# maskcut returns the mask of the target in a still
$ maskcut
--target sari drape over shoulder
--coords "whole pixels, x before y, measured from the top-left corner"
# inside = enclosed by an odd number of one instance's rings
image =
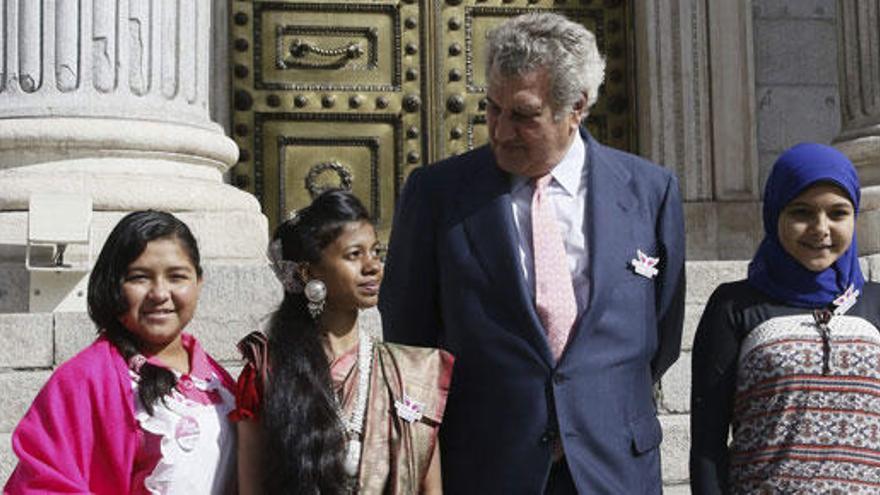
[[[358,477],[358,494],[414,494],[419,492],[430,465],[444,411],[450,383],[454,359],[452,355],[442,350],[376,342],[374,346],[366,414],[362,441],[363,445]],[[269,354],[265,337],[252,335],[245,338],[246,346],[241,347],[247,363],[238,382],[237,409],[230,415],[235,420],[260,418],[264,387],[262,376],[271,379],[271,372],[265,373],[266,362],[263,358]],[[354,393],[358,380],[358,368],[351,358],[356,357],[356,348],[331,363],[331,370],[343,410],[342,414],[348,418],[354,406]]]
[[[363,452],[359,474],[360,493],[413,494],[419,492],[435,449],[438,429],[443,417],[454,361],[452,355],[442,350],[381,343],[375,346],[367,413],[365,420]],[[420,412],[420,417],[411,421],[404,418],[401,409]]]

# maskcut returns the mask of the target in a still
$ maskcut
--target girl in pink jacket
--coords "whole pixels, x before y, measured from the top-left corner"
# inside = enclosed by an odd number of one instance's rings
[[[89,313],[99,330],[98,340],[55,370],[14,432],[12,442],[19,462],[4,489],[4,493],[82,493],[111,494],[136,493],[227,493],[233,485],[235,433],[226,416],[234,406],[233,383],[228,374],[202,350],[195,338],[182,332],[193,316],[203,282],[197,243],[186,225],[166,212],[142,211],[129,214],[113,229],[90,275],[88,294]]]

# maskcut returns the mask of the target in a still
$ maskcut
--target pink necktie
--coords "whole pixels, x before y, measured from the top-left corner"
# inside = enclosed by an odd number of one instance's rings
[[[532,234],[535,282],[536,306],[538,314],[547,334],[549,345],[555,359],[558,360],[567,342],[569,334],[577,315],[577,309],[572,279],[568,266],[568,259],[559,229],[553,204],[549,197],[545,196],[547,186],[553,178],[548,174],[536,179],[531,206]]]

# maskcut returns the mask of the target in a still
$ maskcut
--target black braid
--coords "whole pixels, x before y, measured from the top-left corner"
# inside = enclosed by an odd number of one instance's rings
[[[147,413],[152,416],[154,412],[154,404],[170,394],[177,383],[177,378],[173,372],[168,369],[146,362],[139,368],[138,395]],[[102,332],[116,348],[127,362],[135,355],[140,353],[133,336],[120,324],[106,329]]]

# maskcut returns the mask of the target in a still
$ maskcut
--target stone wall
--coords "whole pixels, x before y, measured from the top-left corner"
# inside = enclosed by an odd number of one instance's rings
[[[686,300],[685,322],[682,343],[682,354],[662,379],[659,406],[661,423],[665,432],[661,450],[664,483],[666,492],[674,494],[689,493],[688,483],[689,427],[689,411],[691,364],[691,353],[695,332],[704,307],[714,289],[722,283],[738,280],[746,276],[747,261],[705,261],[703,262],[688,262],[686,269],[688,294]]]
[[[832,0],[754,0],[754,36],[756,76],[757,129],[761,184],[763,185],[773,163],[780,152],[801,141],[830,143],[840,131],[840,109],[838,89],[838,61],[836,27],[836,2]]]

